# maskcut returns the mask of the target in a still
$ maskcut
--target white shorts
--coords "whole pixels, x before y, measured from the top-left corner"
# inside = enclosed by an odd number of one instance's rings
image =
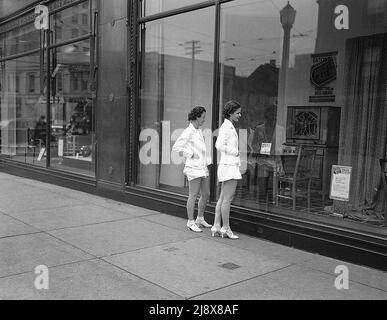
[[[242,177],[240,171],[239,166],[235,165],[231,165],[221,164],[218,167],[218,172],[217,170],[218,177],[218,181],[221,182],[222,182],[234,179],[237,180],[242,179]]]
[[[183,172],[186,176],[188,181],[190,181],[199,178],[205,178],[209,176],[209,172],[207,167],[199,168],[185,167],[183,171]]]

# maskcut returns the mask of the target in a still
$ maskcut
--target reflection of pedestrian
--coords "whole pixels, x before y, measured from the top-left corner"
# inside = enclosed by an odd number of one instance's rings
[[[233,124],[238,121],[241,116],[241,107],[239,103],[234,101],[228,101],[223,108],[224,121],[219,130],[219,134],[216,143],[216,149],[221,152],[218,170],[218,181],[222,183],[220,195],[216,205],[214,225],[211,229],[213,236],[219,235],[233,239],[238,239],[238,236],[234,235],[230,228],[229,223],[230,206],[236,190],[237,180],[242,179],[241,174],[239,169],[241,162],[240,162],[238,142],[238,135]],[[223,224],[222,229],[220,226],[222,220]]]
[[[183,171],[187,178],[189,186],[189,195],[187,203],[187,212],[188,218],[187,227],[194,232],[199,232],[203,231],[197,226],[210,227],[212,226],[204,220],[204,212],[209,194],[209,175],[207,165],[206,146],[202,132],[199,128],[205,122],[206,109],[201,106],[197,106],[189,113],[188,118],[190,124],[178,138],[173,146],[172,150],[176,152],[181,152],[186,158],[185,166]],[[201,193],[198,205],[198,215],[196,221],[194,219],[194,209],[196,200],[199,193]]]
[[[78,133],[77,128],[76,116],[75,115],[71,115],[70,121],[66,126],[66,133],[71,134],[76,134]]]
[[[92,99],[90,98],[86,98],[86,102],[83,108],[83,118],[85,130],[85,133],[88,134],[93,130],[93,116]]]
[[[43,114],[42,116],[40,116],[35,126],[33,140],[34,138],[35,143],[39,143],[39,142],[43,145],[45,144],[46,138],[47,127],[46,118]]]
[[[281,126],[276,124],[277,107],[274,105],[269,105],[264,112],[264,123],[256,127],[252,143],[253,151],[257,157],[258,171],[258,182],[260,190],[264,193],[266,193],[268,183],[268,179],[270,172],[276,172],[276,174],[283,174],[283,169],[280,155],[282,152],[283,144],[286,138],[285,129]],[[260,154],[262,143],[271,143],[270,155],[264,155]]]

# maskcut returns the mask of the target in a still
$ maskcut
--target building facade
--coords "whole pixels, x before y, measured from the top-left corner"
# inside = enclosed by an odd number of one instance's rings
[[[193,106],[202,105],[206,108],[206,121],[202,129],[212,163],[209,168],[211,196],[205,213],[211,221],[220,188],[216,175],[218,156],[215,147],[217,131],[222,122],[222,106],[232,98],[242,104],[242,117],[238,125],[242,180],[238,184],[232,207],[231,226],[234,230],[290,246],[382,269],[387,269],[387,205],[386,201],[387,115],[386,89],[387,79],[387,0],[294,0],[289,3],[284,0],[257,1],[245,0],[90,0],[6,1],[0,3],[0,160],[3,171],[71,187],[184,217],[189,184],[183,174],[184,159],[171,151],[173,143],[188,124],[186,116]],[[47,29],[41,27],[45,21],[44,12],[38,4],[48,9]]]

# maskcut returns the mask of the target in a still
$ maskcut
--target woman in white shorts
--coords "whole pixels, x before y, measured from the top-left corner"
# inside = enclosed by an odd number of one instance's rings
[[[209,187],[209,181],[208,162],[205,141],[200,126],[202,126],[205,121],[206,109],[201,106],[197,106],[188,114],[188,118],[190,124],[179,137],[174,144],[172,150],[180,153],[186,158],[185,165],[183,172],[187,177],[189,188],[189,196],[187,202],[187,213],[188,217],[187,228],[195,232],[199,232],[203,231],[198,227],[205,227],[209,228],[213,225],[207,223],[204,219],[204,213],[210,190]],[[195,202],[200,191],[200,197],[198,205],[198,215],[195,221],[194,218],[194,214]]]
[[[230,206],[234,196],[237,184],[237,180],[242,179],[241,174],[239,169],[240,165],[240,161],[238,143],[238,135],[233,124],[238,122],[241,115],[241,107],[239,103],[235,101],[228,101],[223,108],[223,115],[225,119],[220,129],[216,143],[216,149],[221,153],[218,168],[218,181],[222,183],[221,192],[216,207],[214,225],[211,229],[212,233],[212,236],[218,235],[232,239],[237,239],[240,238],[232,233],[229,223]],[[222,229],[220,226],[222,220],[223,224]]]

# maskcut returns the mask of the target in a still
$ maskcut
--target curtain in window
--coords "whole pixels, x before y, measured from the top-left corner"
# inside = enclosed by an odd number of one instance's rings
[[[387,130],[387,34],[375,35],[348,39],[346,45],[345,70],[345,103],[342,112],[342,125],[340,141],[339,164],[352,166],[352,172],[349,203],[335,201],[334,208],[360,220],[382,220],[382,215],[385,209],[385,202],[381,188],[381,179],[379,159],[386,156]]]

